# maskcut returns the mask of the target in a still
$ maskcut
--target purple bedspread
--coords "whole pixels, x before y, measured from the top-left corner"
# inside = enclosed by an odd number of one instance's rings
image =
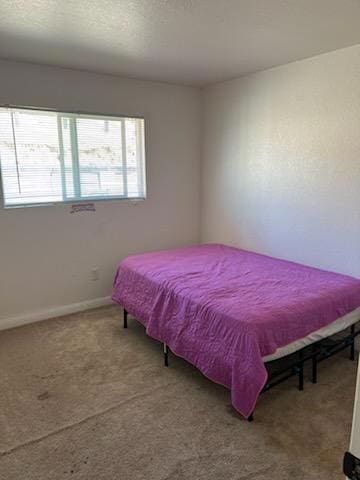
[[[360,281],[351,277],[325,271],[218,244],[211,244],[131,256],[122,261],[118,268],[114,284],[112,299],[120,304],[145,325],[148,335],[168,344],[171,350],[194,365],[210,379],[231,389],[232,405],[247,418],[255,407],[256,401],[267,379],[267,374],[262,358],[275,352],[277,348],[284,346],[321,328],[350,312],[360,307]]]

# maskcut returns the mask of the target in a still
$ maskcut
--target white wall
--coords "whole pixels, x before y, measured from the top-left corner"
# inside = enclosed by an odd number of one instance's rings
[[[202,240],[225,243],[324,268],[360,276],[360,46],[355,46],[213,86],[206,89],[204,96],[204,140],[202,156]]]
[[[0,328],[62,312],[67,312],[68,308],[52,308],[110,296],[115,266],[126,255],[137,252],[196,243],[199,239],[199,174],[200,152],[199,137],[200,91],[193,88],[125,79],[109,76],[48,67],[1,61],[0,66],[0,103],[49,107],[69,110],[140,115],[144,115],[146,122],[146,152],[148,199],[136,206],[120,201],[96,203],[96,213],[86,212],[70,215],[70,206],[43,207],[0,211]],[[99,266],[101,278],[95,282],[90,279],[90,269]],[[82,308],[85,304],[69,308]],[[97,305],[96,300],[88,305]]]

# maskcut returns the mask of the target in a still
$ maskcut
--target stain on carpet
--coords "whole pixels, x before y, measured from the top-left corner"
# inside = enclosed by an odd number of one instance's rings
[[[0,332],[0,480],[65,480],[69,478],[85,480],[270,480],[343,480],[341,469],[342,456],[348,447],[356,376],[356,362],[349,362],[346,352],[322,363],[319,368],[319,383],[315,386],[306,380],[304,392],[297,392],[296,380],[292,379],[261,396],[255,414],[255,423],[246,422],[231,406],[229,391],[209,381],[190,365],[171,354],[169,369],[163,368],[162,345],[146,336],[143,327],[133,319],[129,319],[129,329],[122,329],[122,315],[118,306],[111,306]]]

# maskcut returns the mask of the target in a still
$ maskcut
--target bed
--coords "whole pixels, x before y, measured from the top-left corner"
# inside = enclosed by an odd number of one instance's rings
[[[148,335],[160,341],[174,353],[191,363],[210,379],[230,389],[232,404],[244,417],[251,418],[260,393],[271,386],[267,365],[276,363],[279,358],[292,358],[296,352],[300,353],[284,371],[277,372],[278,378],[272,383],[279,383],[279,379],[295,373],[299,374],[300,389],[303,382],[303,366],[305,361],[311,359],[314,377],[318,360],[330,354],[319,347],[321,340],[350,327],[351,333],[342,344],[343,348],[350,346],[353,355],[356,322],[360,319],[360,280],[351,277],[322,270],[219,244],[208,244],[191,247],[168,250],[131,256],[122,261],[118,267],[114,283],[112,298],[144,325]]]

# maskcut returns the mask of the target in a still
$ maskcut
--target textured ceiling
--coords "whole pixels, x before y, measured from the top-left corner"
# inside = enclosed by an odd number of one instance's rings
[[[204,85],[220,81],[358,43],[360,43],[360,0],[4,0],[0,0],[0,57],[140,78],[196,85]]]

